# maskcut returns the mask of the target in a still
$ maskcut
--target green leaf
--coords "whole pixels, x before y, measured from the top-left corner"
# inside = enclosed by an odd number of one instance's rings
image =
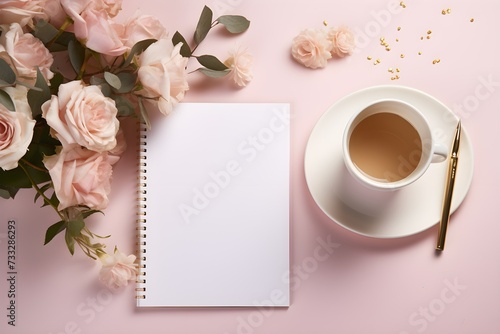
[[[115,102],[116,106],[118,110],[118,116],[123,117],[130,116],[134,116],[135,114],[135,107],[130,100],[124,97],[125,96],[114,96],[113,98]]]
[[[121,83],[121,86],[119,90],[118,88],[118,93],[128,93],[132,91],[132,90],[135,86],[137,79],[137,75],[133,73],[127,72],[122,72],[118,74],[117,75]]]
[[[12,198],[13,200],[15,197],[15,196],[20,189],[18,188],[13,187],[9,187],[1,185],[0,188],[0,197],[2,197],[6,199]]]
[[[48,244],[55,236],[66,229],[67,225],[65,221],[60,221],[52,225],[48,228],[46,232],[45,237],[44,245]]]
[[[71,235],[68,228],[67,230],[66,228],[65,238],[66,244],[71,255],[74,255],[74,247],[75,241],[73,237]]]
[[[141,53],[142,52],[148,48],[149,46],[157,41],[156,39],[147,39],[138,42],[133,46],[122,67],[125,67],[129,65],[132,61],[134,56]]]
[[[104,78],[109,85],[116,90],[118,90],[120,89],[122,84],[121,83],[120,78],[114,74],[106,71],[105,73],[104,71]]]
[[[85,225],[83,218],[83,215],[79,215],[76,219],[69,222],[68,221],[67,229],[68,231],[72,237],[78,237],[81,233],[82,229],[86,226]]]
[[[85,59],[85,48],[79,41],[75,40],[71,40],[68,44],[68,53],[70,61],[71,64],[76,74],[79,74],[80,70],[82,67],[84,63]]]
[[[50,188],[51,188],[52,184],[52,183],[48,182],[50,183],[45,184],[44,186],[40,187],[40,192],[37,192],[34,198],[34,202],[36,203],[39,197],[44,193]]]
[[[7,109],[11,111],[15,111],[15,107],[14,103],[9,94],[2,90],[0,90],[0,103]]]
[[[41,106],[47,101],[51,99],[51,93],[50,88],[38,67],[37,70],[37,76],[35,84],[35,87],[41,90],[36,90],[32,89],[28,91],[27,97],[29,105],[30,105],[33,117],[34,118],[42,113]]]
[[[209,77],[216,78],[220,78],[226,76],[230,71],[229,69],[220,71],[217,71],[205,68],[199,68],[198,71]]]
[[[213,15],[212,11],[209,7],[205,6],[204,7],[201,14],[194,34],[194,40],[197,45],[201,43],[204,39],[208,33],[212,26],[212,19]]]
[[[177,31],[176,31],[172,38],[172,43],[175,45],[182,43],[181,49],[180,50],[180,54],[184,57],[185,57],[189,58],[192,54],[192,52],[187,42],[183,36]]]
[[[223,71],[228,69],[229,68],[218,59],[214,56],[210,55],[203,55],[198,57],[197,58],[198,62],[205,67],[212,70],[219,71]]]
[[[144,105],[143,102],[142,98],[138,98],[139,110],[140,108],[141,123],[143,123],[146,127],[147,131],[151,129],[151,124],[147,110]]]
[[[7,190],[3,189],[0,188],[0,197],[4,198],[5,199],[9,199],[11,198],[10,194]]]
[[[85,219],[92,215],[93,214],[97,213],[104,214],[101,210],[86,210],[88,211],[83,211],[82,214],[83,219]]]
[[[224,25],[228,32],[235,34],[244,32],[245,31],[249,28],[250,22],[250,21],[245,18],[246,17],[235,15],[224,15],[220,17],[216,20],[216,21]]]
[[[2,87],[11,86],[15,84],[16,80],[16,75],[12,68],[11,67],[8,62],[1,58],[0,59],[0,87]]]
[[[58,33],[58,29],[46,21],[42,19],[43,20],[38,20],[36,25],[35,26],[33,33],[34,36],[39,39],[45,44],[49,42],[54,39],[57,35]]]

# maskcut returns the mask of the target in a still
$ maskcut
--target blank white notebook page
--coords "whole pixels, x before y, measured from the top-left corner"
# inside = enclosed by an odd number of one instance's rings
[[[139,284],[143,297],[138,299],[137,306],[176,307],[258,306],[289,306],[289,186],[290,152],[290,112],[287,104],[180,103],[169,116],[155,121],[151,129],[145,132],[145,171],[145,230],[141,242],[145,243],[142,263],[145,282]]]

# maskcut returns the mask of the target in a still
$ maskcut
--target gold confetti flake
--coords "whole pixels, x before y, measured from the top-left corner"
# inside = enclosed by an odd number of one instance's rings
[[[400,5],[402,8],[406,8],[406,4],[402,1],[401,0]]]
[[[422,55],[422,51],[421,53],[419,50],[418,55]]]
[[[446,10],[443,9],[441,13],[443,14],[441,15],[446,15],[447,14]]]
[[[367,56],[367,60],[372,60],[372,57],[371,56]]]
[[[382,61],[379,59],[377,59],[376,62],[379,63]]]
[[[390,47],[385,47],[387,48],[384,50],[389,51],[392,49]]]
[[[394,40],[397,42],[399,42],[399,39],[397,38]]]
[[[399,73],[400,71],[400,69],[398,68],[396,68],[396,72]]]
[[[431,63],[436,64],[440,63],[440,59],[434,59],[436,60],[432,60],[434,61]]]
[[[401,27],[399,25],[397,28],[397,31],[400,31],[401,29]]]
[[[422,36],[419,38],[422,40],[425,38]]]
[[[451,14],[451,10],[449,7],[446,11],[447,14]]]
[[[393,73],[394,73],[394,70],[392,68],[388,68],[388,72]]]
[[[474,22],[474,18],[471,18],[470,21],[471,23]]]
[[[429,35],[433,32],[430,30],[428,30],[427,33]]]
[[[406,55],[402,54],[401,53],[400,58],[404,58],[405,56]]]
[[[429,39],[431,38],[429,34],[426,38]]]
[[[324,26],[328,26],[328,21],[326,20],[324,20],[323,23]]]

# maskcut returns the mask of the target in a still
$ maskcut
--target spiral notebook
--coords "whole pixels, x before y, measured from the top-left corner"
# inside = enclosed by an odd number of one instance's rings
[[[137,306],[142,307],[216,307],[289,306],[289,182],[290,150],[290,113],[288,104],[180,103],[169,116],[154,122],[151,130],[141,130],[139,218],[141,273],[137,286]]]

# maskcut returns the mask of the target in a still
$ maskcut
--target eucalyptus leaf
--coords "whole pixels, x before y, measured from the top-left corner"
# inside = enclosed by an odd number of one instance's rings
[[[1,197],[5,199],[9,199],[11,198],[10,194],[7,190],[3,189],[0,189],[0,197]]]
[[[68,229],[66,229],[65,238],[66,244],[71,255],[74,255],[74,247],[75,241],[73,237],[71,235]]]
[[[50,88],[44,78],[39,68],[37,68],[37,79],[36,77],[35,87],[40,89],[36,90],[33,89],[28,91],[27,97],[29,105],[30,105],[33,117],[34,118],[42,113],[41,107],[43,103],[51,99],[51,93]]]
[[[96,85],[98,86],[106,82],[102,77],[96,76],[92,76],[90,79],[90,84],[92,85]]]
[[[80,215],[75,218],[77,219],[68,222],[67,229],[70,234],[72,237],[76,237],[80,236],[82,230],[85,226],[84,220],[82,215]]]
[[[229,69],[220,71],[217,71],[205,68],[199,68],[198,71],[209,77],[216,78],[220,78],[225,76],[230,72]]]
[[[68,44],[68,53],[70,61],[71,64],[76,74],[80,74],[79,73],[84,63],[85,59],[85,49],[79,41],[75,40],[71,40]]]
[[[0,87],[11,86],[15,84],[16,80],[16,75],[12,68],[11,67],[8,62],[1,58],[0,59]]]
[[[172,43],[175,45],[182,43],[181,50],[180,48],[180,53],[183,57],[187,57],[189,58],[192,54],[192,52],[187,42],[183,36],[177,31],[176,31],[172,38]]]
[[[245,31],[249,28],[250,22],[250,21],[245,18],[246,17],[235,15],[224,15],[220,17],[216,20],[216,21],[224,25],[228,32],[235,34],[244,32]]]
[[[212,11],[208,6],[204,6],[204,7],[201,14],[194,34],[194,40],[197,45],[201,43],[205,38],[212,26],[212,19],[213,15]]]
[[[134,116],[135,114],[135,107],[130,100],[129,100],[123,96],[118,95],[120,96],[114,96],[113,98],[115,102],[116,106],[118,110],[118,116],[123,117],[130,116]]]
[[[105,82],[104,82],[99,85],[102,93],[103,93],[103,95],[107,97],[111,97],[112,93],[112,90],[110,85]]]
[[[33,33],[34,36],[39,39],[45,44],[50,42],[51,41],[56,37],[58,33],[58,29],[56,28],[48,22],[42,19],[43,20],[38,20],[35,26]]]
[[[122,86],[120,78],[114,74],[106,71],[105,73],[104,71],[104,78],[109,85],[116,90],[119,90],[121,87]]]
[[[98,213],[105,214],[100,210],[88,210],[83,212],[82,211],[82,215],[83,219],[85,219],[89,217],[89,216],[93,214]]]
[[[122,72],[117,74],[117,76],[121,82],[121,86],[119,90],[118,88],[118,93],[127,93],[131,92],[134,87],[135,87],[137,79],[137,75],[133,73],[126,72]]]
[[[149,46],[157,41],[156,39],[148,39],[137,42],[134,46],[133,46],[122,67],[127,67],[132,61],[134,56],[141,53],[142,52],[148,48]]]
[[[67,225],[65,221],[60,221],[52,225],[48,228],[46,232],[45,237],[44,245],[48,244],[55,236],[66,229]]]
[[[7,109],[11,111],[15,111],[15,107],[14,103],[12,99],[8,93],[2,90],[0,90],[0,103]]]
[[[219,71],[223,71],[228,69],[228,67],[224,64],[217,58],[215,56],[209,55],[203,55],[198,57],[197,58],[198,62],[205,67],[212,70]]]

